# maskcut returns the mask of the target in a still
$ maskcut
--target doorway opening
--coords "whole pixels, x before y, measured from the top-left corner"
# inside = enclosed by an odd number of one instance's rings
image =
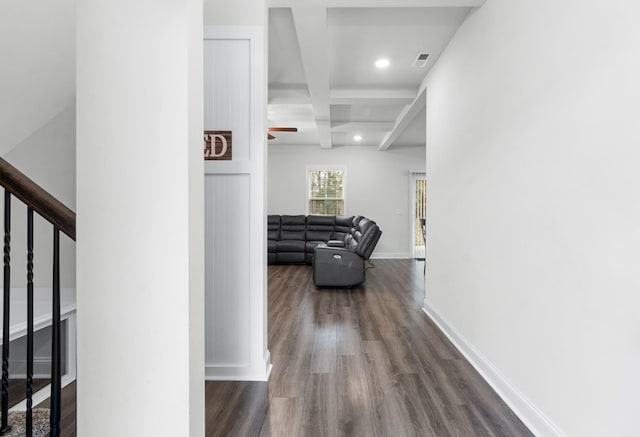
[[[421,260],[425,260],[426,247],[421,220],[426,218],[426,172],[410,171],[410,185],[411,225],[410,234],[411,238],[410,245],[410,249],[411,257]]]

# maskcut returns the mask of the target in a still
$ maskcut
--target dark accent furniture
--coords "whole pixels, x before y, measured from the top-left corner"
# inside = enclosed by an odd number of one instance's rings
[[[365,262],[371,255],[382,233],[377,224],[372,220],[359,216],[277,215],[268,215],[268,264],[311,264],[314,270],[313,277],[315,286],[346,287],[357,285],[365,280]]]

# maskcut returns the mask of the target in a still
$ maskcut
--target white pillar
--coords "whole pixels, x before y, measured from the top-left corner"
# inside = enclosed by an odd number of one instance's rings
[[[77,274],[78,340],[77,427],[80,436],[148,435],[159,436],[204,436],[203,195],[202,0],[81,0],[77,8]]]

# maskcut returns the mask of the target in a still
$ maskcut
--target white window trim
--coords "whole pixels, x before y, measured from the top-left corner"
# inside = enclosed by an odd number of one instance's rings
[[[348,215],[347,210],[347,170],[346,166],[334,165],[308,165],[306,168],[305,174],[306,184],[305,199],[306,207],[305,205],[306,215],[309,215],[310,189],[309,172],[312,171],[324,170],[331,171],[343,171],[343,198],[333,198],[321,199],[324,200],[343,200],[343,212],[346,217]]]

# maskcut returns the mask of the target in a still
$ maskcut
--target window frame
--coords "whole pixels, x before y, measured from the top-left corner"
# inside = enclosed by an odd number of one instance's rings
[[[308,216],[310,213],[309,208],[311,200],[332,200],[330,199],[312,199],[310,191],[311,186],[310,179],[310,173],[314,171],[342,171],[342,199],[337,198],[333,200],[342,200],[343,204],[343,215],[347,216],[347,170],[346,166],[338,165],[308,165],[306,168],[306,188],[305,197],[306,205],[305,209]],[[330,214],[322,214],[326,216]]]

